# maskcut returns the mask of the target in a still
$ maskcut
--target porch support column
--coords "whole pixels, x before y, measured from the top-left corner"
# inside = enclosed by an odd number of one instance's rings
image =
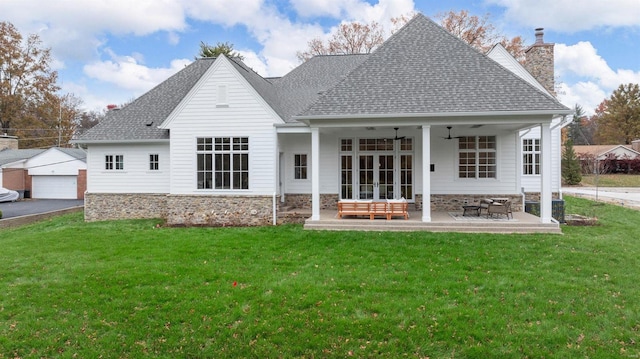
[[[551,223],[552,213],[552,191],[551,187],[552,183],[552,177],[551,173],[552,169],[551,162],[552,154],[551,147],[551,132],[549,123],[543,123],[541,126],[541,184],[540,203],[540,217],[542,223]]]
[[[312,127],[311,129],[311,169],[312,191],[312,213],[311,220],[320,220],[320,148],[319,129]]]
[[[423,194],[422,199],[423,202],[422,207],[422,222],[431,222],[431,207],[430,200],[431,190],[430,183],[431,185],[430,176],[431,155],[430,144],[430,125],[422,125],[422,190]]]

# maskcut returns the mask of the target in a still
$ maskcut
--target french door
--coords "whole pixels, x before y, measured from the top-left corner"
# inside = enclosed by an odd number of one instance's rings
[[[359,157],[359,199],[369,199],[373,200],[394,199],[394,155],[384,154],[361,154]]]
[[[372,139],[368,138],[352,139],[341,139],[340,156],[340,199],[379,200],[405,198],[410,201],[414,199],[413,178],[414,174],[413,165],[413,138],[407,138],[391,142],[384,139]]]

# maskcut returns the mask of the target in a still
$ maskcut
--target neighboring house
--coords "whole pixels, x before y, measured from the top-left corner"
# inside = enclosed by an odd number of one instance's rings
[[[586,174],[594,173],[596,168],[599,168],[598,172],[601,173],[629,172],[638,171],[638,164],[640,160],[640,154],[637,141],[634,141],[633,146],[619,145],[577,145],[573,146],[574,151],[581,164],[582,172]]]
[[[418,15],[370,55],[316,56],[280,78],[263,78],[235,58],[199,59],[122,109],[109,112],[104,120],[76,141],[87,146],[88,171],[84,218],[90,220],[163,217],[171,225],[256,225],[272,223],[275,208],[285,204],[311,209],[311,220],[319,220],[321,209],[335,209],[339,199],[381,199],[404,197],[422,211],[421,220],[430,223],[432,210],[458,210],[463,202],[493,196],[513,198],[516,208],[522,208],[522,130],[539,130],[539,162],[535,165],[541,206],[541,222],[550,224],[555,172],[552,128],[558,119],[572,112],[553,97],[461,41],[424,16]]]
[[[640,155],[640,152],[634,149],[630,146],[620,145],[574,145],[573,148],[579,159],[593,159],[604,160],[611,157],[634,159]]]
[[[86,154],[83,150],[64,148],[52,148],[48,149],[5,149],[0,152],[0,182],[4,188],[15,190],[20,192],[27,197],[45,199],[83,199],[86,188],[86,164],[85,160]]]

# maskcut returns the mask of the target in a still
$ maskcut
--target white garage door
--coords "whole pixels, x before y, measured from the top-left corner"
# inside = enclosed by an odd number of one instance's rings
[[[31,194],[32,198],[63,199],[77,199],[77,176],[32,176],[32,192]]]

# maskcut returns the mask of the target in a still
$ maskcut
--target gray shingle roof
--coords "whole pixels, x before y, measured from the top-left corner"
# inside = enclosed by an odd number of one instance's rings
[[[319,117],[407,114],[424,114],[511,111],[564,111],[569,110],[552,97],[542,93],[506,69],[457,38],[423,15],[417,15],[404,27],[390,38],[342,81],[324,94],[301,115],[308,118]]]
[[[216,59],[210,58],[206,58],[195,61],[160,84],[121,109],[108,112],[106,118],[82,135],[76,142],[110,140],[116,141],[121,140],[156,140],[169,138],[169,131],[157,128],[170,114],[188,93]]]
[[[338,55],[316,56],[305,62],[275,82],[279,97],[282,101],[281,108],[282,111],[281,116],[286,122],[293,122],[292,116],[299,114],[317,100],[321,93],[326,91],[335,85],[354,69],[365,61],[369,55],[367,54],[357,54],[355,55]]]
[[[46,149],[5,149],[0,151],[0,166],[22,160],[27,160],[32,158],[48,150]],[[76,159],[86,162],[86,153],[83,149],[67,148],[55,148],[58,150]]]
[[[84,150],[75,148],[56,148],[60,151],[76,159],[81,160],[86,163],[86,153]]]
[[[477,51],[422,15],[418,15],[372,54],[360,55],[317,56],[295,68],[291,72],[280,78],[263,78],[237,59],[230,59],[235,68],[278,115],[286,122],[294,122],[299,118],[347,117],[379,115],[538,111],[570,111],[554,98],[541,92],[491,59]],[[104,120],[83,135],[75,142],[136,140],[164,140],[169,138],[169,131],[156,128],[167,118],[214,62],[214,57],[197,60],[120,110],[110,111]]]
[[[0,151],[0,166],[22,160],[25,160],[33,157],[47,150],[45,149],[5,149]]]

